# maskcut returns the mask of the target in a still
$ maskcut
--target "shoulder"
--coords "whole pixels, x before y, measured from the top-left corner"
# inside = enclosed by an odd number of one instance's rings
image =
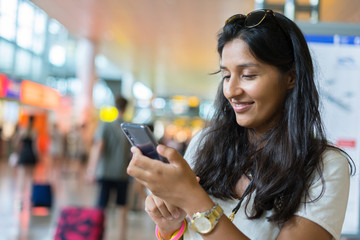
[[[314,193],[320,193],[324,187],[324,195],[328,194],[328,193],[333,191],[337,191],[341,188],[338,186],[344,186],[344,187],[348,186],[350,182],[350,178],[349,163],[347,156],[340,150],[335,148],[329,147],[323,152],[321,159],[322,163],[321,174],[315,170],[313,179],[310,187],[310,191]]]
[[[322,155],[323,170],[323,174],[325,179],[330,177],[333,176],[340,176],[344,177],[348,179],[350,175],[349,170],[349,161],[347,157],[343,152],[338,149],[330,147],[326,149]]]
[[[97,127],[96,130],[95,134],[95,138],[100,138],[104,135],[106,130],[108,127],[107,128],[107,123],[105,122],[101,122],[103,121],[99,122]]]
[[[112,127],[113,123],[114,122],[101,122],[99,126],[99,130],[100,128],[103,132],[104,131]]]
[[[310,220],[316,223],[328,231],[335,239],[339,239],[345,215],[349,193],[350,181],[349,164],[346,155],[338,149],[329,147],[322,155],[322,161],[323,165],[322,170],[322,179],[317,171],[316,173],[315,171],[313,180],[309,189],[309,193],[303,199],[298,210],[295,214]]]

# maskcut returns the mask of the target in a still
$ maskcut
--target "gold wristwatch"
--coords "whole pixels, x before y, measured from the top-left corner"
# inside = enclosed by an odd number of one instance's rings
[[[206,234],[211,232],[215,227],[220,218],[224,213],[222,208],[217,204],[215,204],[215,206],[211,209],[207,211],[203,212],[198,212],[193,215],[191,219],[191,228],[195,231],[202,234]]]

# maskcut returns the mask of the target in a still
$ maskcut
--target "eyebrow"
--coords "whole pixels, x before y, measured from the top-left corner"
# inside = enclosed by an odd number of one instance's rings
[[[258,67],[259,65],[260,64],[253,63],[249,62],[251,63],[246,63],[237,65],[238,68],[242,68],[253,67]],[[220,69],[226,69],[228,68],[222,65],[220,65]]]

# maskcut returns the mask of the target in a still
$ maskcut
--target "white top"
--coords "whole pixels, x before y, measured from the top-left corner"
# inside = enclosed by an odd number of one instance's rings
[[[349,167],[347,159],[340,151],[329,149],[324,152],[323,157],[324,168],[323,175],[325,182],[325,189],[324,193],[320,199],[314,202],[306,203],[301,203],[299,210],[294,214],[310,220],[321,226],[331,234],[335,240],[339,240],[345,215],[348,200],[350,179],[349,172]],[[276,239],[279,233],[281,227],[274,223],[268,222],[266,216],[271,216],[271,211],[267,211],[264,217],[254,220],[247,219],[244,211],[245,205],[247,199],[245,198],[243,203],[236,215],[233,222],[239,230],[249,238],[253,240]],[[189,163],[193,167],[194,154],[199,141],[199,134],[196,135],[190,143],[184,157]],[[211,198],[223,208],[225,214],[229,216],[239,200],[233,199],[224,201],[216,198]],[[310,189],[310,196],[314,199],[319,196],[322,189],[321,179],[317,175],[314,180]],[[201,235],[197,233],[190,228],[186,228],[188,229],[184,235],[184,240],[202,240]],[[249,202],[248,209],[252,208],[254,194],[252,194],[252,200]]]

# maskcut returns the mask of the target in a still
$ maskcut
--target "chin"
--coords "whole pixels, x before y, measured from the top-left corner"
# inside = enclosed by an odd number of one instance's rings
[[[250,125],[247,123],[243,121],[237,121],[237,124],[242,127],[249,128],[250,128]]]

